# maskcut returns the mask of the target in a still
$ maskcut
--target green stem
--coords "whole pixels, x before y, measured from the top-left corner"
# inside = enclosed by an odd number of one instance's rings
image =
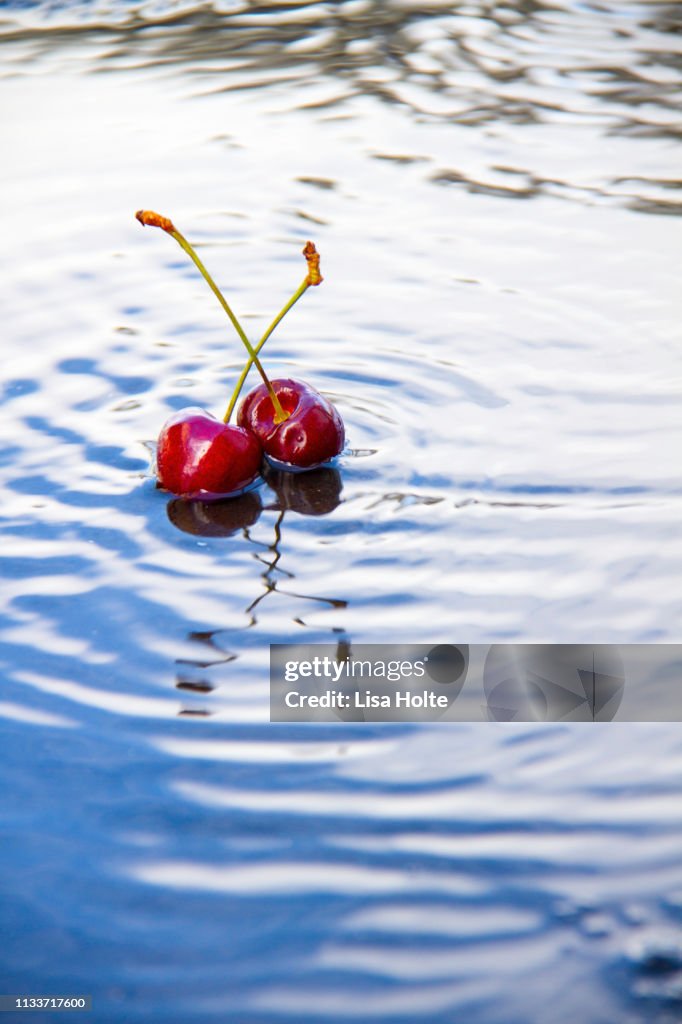
[[[194,249],[179,231],[173,227],[168,233],[174,238],[191,259],[211,289],[234,326],[249,355],[249,366],[254,363],[268,391],[275,411],[274,423],[284,422],[288,417],[279,400],[258,358],[256,350],[254,350],[240,324],[218,287]]]
[[[305,292],[311,283],[307,275],[301,285],[274,319],[254,349],[254,355],[250,356],[238,379],[231,397],[224,419],[224,423],[229,423],[231,417],[247,376],[261,349],[275,329],[284,317]]]

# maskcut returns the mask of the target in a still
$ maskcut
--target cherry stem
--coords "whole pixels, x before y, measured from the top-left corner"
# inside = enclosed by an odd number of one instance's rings
[[[270,326],[256,346],[254,352],[256,357],[278,324],[298,299],[302,296],[309,286],[307,277],[295,294],[289,301]],[[254,359],[250,357],[243,369],[238,379],[231,397],[224,419],[225,424],[229,422],[246,379],[251,368],[254,363]]]
[[[154,226],[159,227],[175,239],[193,262],[214,294],[236,330],[249,355],[249,365],[255,365],[269,393],[275,412],[274,423],[282,423],[287,419],[289,414],[284,410],[258,358],[257,353],[252,346],[238,320],[208,271],[192,246],[175,227],[171,220],[152,211],[140,210],[134,215],[143,226]]]
[[[308,241],[303,250],[303,254],[308,264],[308,273],[299,287],[273,320],[256,346],[254,352],[254,356],[250,356],[239,377],[229,403],[224,419],[225,424],[229,422],[242,389],[251,367],[256,361],[256,357],[264,345],[281,321],[309,287],[319,285],[323,280],[319,268],[320,258],[313,243]]]

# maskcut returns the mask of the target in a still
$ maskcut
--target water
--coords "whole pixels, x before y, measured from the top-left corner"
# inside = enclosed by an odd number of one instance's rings
[[[682,831],[679,808],[682,743],[678,725],[271,726],[267,719],[269,642],[679,642],[682,595],[680,447],[680,6],[671,3],[296,3],[112,3],[6,3],[0,12],[3,145],[3,293],[2,608],[2,992],[92,992],[96,1021],[385,1022],[540,1024],[680,1021],[682,1013]],[[277,479],[222,511],[176,502],[154,488],[147,448],[170,411],[191,403],[221,413],[243,359],[235,336],[203,283],[173,241],[134,222],[140,206],[169,214],[199,250],[254,337],[303,278],[302,244],[311,237],[321,251],[325,284],[304,297],[264,350],[273,374],[303,376],[334,398],[346,422],[350,449],[335,474]]]

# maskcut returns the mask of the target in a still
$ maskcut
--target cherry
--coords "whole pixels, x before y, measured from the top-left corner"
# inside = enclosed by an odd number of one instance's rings
[[[239,427],[225,424],[199,408],[190,407],[174,414],[164,425],[159,435],[157,453],[157,475],[160,486],[176,495],[206,499],[225,497],[240,491],[254,481],[259,474],[262,457],[261,445],[253,434]]]
[[[343,422],[336,408],[313,387],[305,382],[285,378],[271,381],[281,405],[288,415],[284,422],[277,423],[271,396],[263,385],[258,386],[247,395],[240,406],[237,417],[238,425],[251,431],[259,440],[266,455],[281,465],[301,469],[311,469],[326,463],[342,451],[345,439]]]
[[[258,475],[262,446],[268,456],[286,468],[307,470],[320,466],[341,452],[344,442],[344,423],[334,406],[309,384],[289,379],[269,381],[258,358],[258,353],[282,319],[308,288],[321,284],[320,258],[313,243],[308,241],[303,250],[307,265],[307,274],[300,286],[276,316],[255,348],[249,342],[240,323],[194,249],[168,218],[149,210],[139,210],[135,216],[142,225],[158,227],[170,235],[190,257],[225,311],[248,352],[249,358],[237,382],[222,423],[200,409],[183,410],[165,424],[159,437],[157,465],[159,484],[179,496],[220,497],[242,490]],[[230,427],[229,422],[244,382],[253,364],[264,382],[245,398],[239,410],[237,427]]]

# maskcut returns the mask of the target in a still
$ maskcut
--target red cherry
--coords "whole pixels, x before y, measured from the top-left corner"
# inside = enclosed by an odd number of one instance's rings
[[[158,438],[157,459],[157,478],[162,487],[178,496],[207,498],[227,496],[244,488],[258,476],[262,458],[261,446],[253,434],[237,426],[227,425],[203,410],[192,407],[177,412],[164,425]]]
[[[307,383],[290,379],[278,379],[270,381],[282,406],[289,416],[283,423],[275,424],[273,404],[265,385],[259,385],[245,397],[239,409],[237,422],[240,426],[252,431],[261,443],[267,456],[280,463],[303,469],[311,469],[327,462],[342,451],[345,437],[343,421],[335,407],[314,388]]]

